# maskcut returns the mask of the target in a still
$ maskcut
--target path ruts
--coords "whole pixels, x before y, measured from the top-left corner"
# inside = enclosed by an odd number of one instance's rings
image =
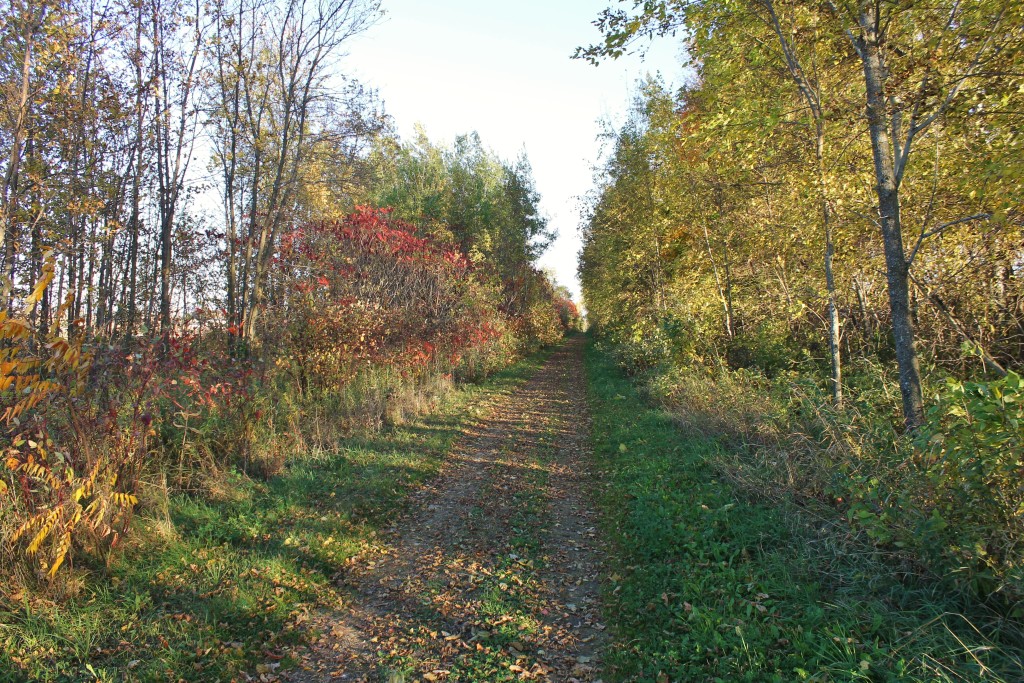
[[[507,681],[520,680],[597,682],[604,634],[598,604],[599,554],[595,515],[588,501],[589,479],[588,422],[580,339],[564,344],[529,381],[513,393],[495,398],[487,417],[467,431],[432,484],[416,493],[409,512],[396,522],[379,547],[356,558],[337,577],[347,596],[347,603],[316,618],[321,635],[289,678],[293,681]]]

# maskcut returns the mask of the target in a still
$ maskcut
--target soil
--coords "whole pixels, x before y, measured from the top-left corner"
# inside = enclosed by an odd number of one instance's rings
[[[372,549],[353,559],[336,577],[346,599],[344,604],[316,616],[314,623],[319,635],[288,679],[297,683],[320,681],[480,681],[521,680],[598,682],[602,647],[607,640],[599,606],[600,543],[596,515],[588,495],[591,488],[589,429],[581,339],[573,339],[554,352],[540,370],[514,393],[499,395],[483,408],[485,417],[467,429],[434,481],[413,495],[409,509]]]

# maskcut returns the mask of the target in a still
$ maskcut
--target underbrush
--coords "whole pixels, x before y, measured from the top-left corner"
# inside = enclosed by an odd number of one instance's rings
[[[606,353],[592,346],[588,352],[595,453],[599,469],[606,531],[612,543],[605,607],[617,642],[607,660],[612,680],[833,681],[1016,681],[1024,667],[1024,632],[1000,601],[985,600],[928,570],[921,540],[897,545],[904,537],[879,538],[858,511],[875,502],[868,493],[888,472],[902,475],[886,485],[905,486],[910,467],[867,461],[846,472],[837,467],[856,453],[863,458],[878,457],[865,449],[877,439],[894,439],[891,427],[872,434],[811,407],[823,405],[817,392],[793,390],[794,377],[767,380],[752,373],[678,372],[645,382],[647,398],[658,397],[663,407],[646,407],[632,381],[623,376]],[[912,538],[910,517],[879,522]],[[843,480],[862,487],[853,499],[836,493]],[[945,561],[952,561],[956,549],[930,541]],[[794,437],[795,414],[807,428]],[[901,453],[914,454],[913,444],[900,442]],[[969,520],[969,509],[952,512]]]
[[[891,558],[894,570],[943,582],[947,590],[964,591],[1008,615],[1024,616],[1024,387],[1020,377],[1012,372],[1000,379],[965,382],[932,373],[927,424],[909,437],[900,430],[900,398],[894,377],[888,377],[879,365],[865,360],[848,364],[844,407],[835,410],[828,393],[812,371],[782,370],[770,377],[757,368],[733,369],[725,365],[663,364],[646,369],[636,377],[650,398],[669,410],[680,427],[698,434],[713,436],[728,445],[713,457],[717,470],[758,499],[793,500],[828,518],[838,518],[872,547]]]
[[[267,677],[295,662],[294,649],[310,636],[304,625],[313,610],[340,603],[332,578],[345,562],[373,542],[378,530],[390,522],[407,494],[435,473],[464,425],[480,417],[490,396],[513,389],[538,366],[536,357],[494,374],[486,384],[451,385],[445,377],[404,382],[376,375],[350,391],[383,395],[402,416],[380,430],[342,427],[331,410],[345,408],[344,399],[318,413],[304,412],[301,404],[287,406],[255,401],[260,416],[251,438],[284,454],[274,473],[258,468],[255,449],[250,455],[250,471],[225,464],[194,479],[190,493],[168,485],[166,471],[145,468],[139,481],[132,531],[109,557],[79,554],[73,570],[59,573],[61,591],[33,583],[5,582],[0,593],[0,680],[76,681],[81,680],[226,680]],[[353,393],[352,425],[366,414]],[[207,427],[193,418],[189,428],[203,433]],[[5,568],[20,566],[13,554]]]
[[[164,322],[159,336],[94,337],[81,319],[52,325],[41,318],[70,319],[70,295],[54,316],[45,304],[55,271],[55,256],[47,254],[43,274],[18,312],[0,312],[0,434],[4,448],[0,484],[0,574],[7,592],[29,591],[50,598],[72,598],[82,585],[79,569],[92,576],[91,564],[109,565],[140,513],[169,509],[169,497],[180,490],[201,495],[232,470],[265,482],[281,474],[291,462],[331,452],[340,437],[397,428],[435,409],[458,381],[477,381],[563,336],[574,317],[545,275],[529,266],[515,283],[488,276],[485,263],[474,267],[454,243],[419,234],[415,226],[393,218],[390,210],[362,207],[343,219],[292,226],[282,238],[274,272],[275,297],[260,310],[209,312],[184,321]]]
[[[398,428],[437,409],[456,388],[456,374],[479,381],[512,362],[515,349],[498,339],[473,346],[470,365],[458,357],[420,355],[419,359],[353,363],[300,388],[282,363],[262,363],[229,355],[225,339],[190,337],[157,339],[128,353],[115,347],[78,345],[80,361],[72,368],[48,367],[50,380],[26,379],[30,394],[18,406],[27,407],[5,426],[10,440],[0,481],[0,569],[8,592],[26,590],[55,599],[71,597],[82,587],[77,565],[88,575],[90,563],[108,564],[132,528],[136,514],[168,509],[168,497],[178,490],[204,495],[233,471],[264,482],[282,473],[289,464],[333,451],[340,438]],[[18,362],[29,363],[26,343]]]

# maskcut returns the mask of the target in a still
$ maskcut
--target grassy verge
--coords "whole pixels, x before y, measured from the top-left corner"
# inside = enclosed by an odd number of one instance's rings
[[[335,449],[291,462],[282,474],[263,484],[239,475],[227,475],[222,494],[214,497],[172,496],[169,509],[148,519],[140,518],[131,545],[114,557],[109,567],[91,567],[78,598],[59,604],[23,593],[0,599],[0,681],[161,680],[224,681],[271,675],[293,663],[292,651],[308,637],[303,624],[312,608],[338,601],[330,579],[340,565],[371,542],[379,529],[390,522],[408,494],[436,472],[465,423],[477,416],[478,405],[492,395],[515,388],[541,364],[540,356],[496,374],[487,384],[462,386],[449,396],[434,415],[375,435],[340,440]]]
[[[841,526],[823,528],[822,521],[787,503],[762,504],[737,490],[710,463],[720,446],[714,436],[680,431],[670,414],[645,406],[632,385],[606,357],[590,345],[587,357],[595,450],[600,475],[605,527],[613,549],[605,600],[616,643],[606,660],[612,680],[679,681],[1021,681],[1021,649],[1011,629],[1001,630],[998,621],[955,602],[934,586],[905,584],[895,580],[883,560],[870,554],[844,552]]]

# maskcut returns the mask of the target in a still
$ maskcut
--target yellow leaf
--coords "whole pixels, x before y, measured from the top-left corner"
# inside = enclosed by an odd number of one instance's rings
[[[26,550],[28,555],[33,555],[37,552],[52,530],[57,517],[57,511],[53,510],[47,517],[46,521],[36,535],[29,544]]]
[[[41,299],[46,288],[50,283],[54,276],[54,264],[52,256],[52,250],[47,250],[44,257],[45,261],[42,274],[38,281],[34,290],[25,300],[25,311],[27,315]]]
[[[56,556],[51,567],[48,572],[48,577],[53,578],[63,563],[71,547],[71,533],[69,531],[64,533],[58,545]]]

